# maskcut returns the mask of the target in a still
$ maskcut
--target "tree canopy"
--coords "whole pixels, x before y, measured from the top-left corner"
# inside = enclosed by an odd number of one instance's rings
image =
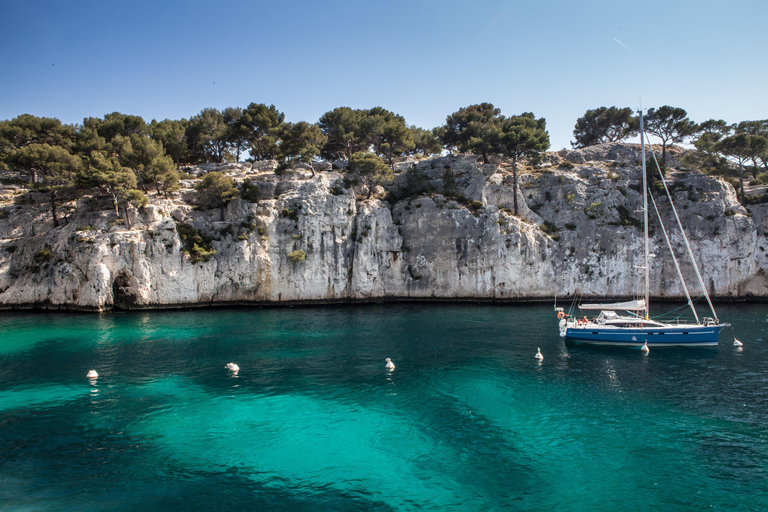
[[[206,162],[210,161],[221,163],[227,155],[227,143],[225,138],[227,127],[222,114],[217,108],[206,108],[190,119],[186,133],[190,152],[194,161],[199,162]]]
[[[274,157],[277,149],[277,137],[285,118],[285,114],[279,111],[274,105],[269,105],[252,103],[242,112],[241,125],[241,129],[249,143],[251,154],[254,159],[261,160],[267,157]]]
[[[45,144],[69,149],[75,136],[75,126],[63,124],[60,120],[53,118],[39,117],[28,114],[23,114],[11,120],[0,121],[0,159],[7,157],[12,151],[33,144]]]
[[[548,149],[550,145],[549,135],[546,129],[546,120],[542,118],[536,119],[533,113],[527,112],[517,116],[501,119],[501,136],[499,142],[499,146],[503,155],[512,159],[513,166],[514,206],[514,214],[518,216],[518,200],[517,196],[518,188],[517,165],[518,159],[524,156],[534,156]]]
[[[359,136],[377,155],[387,159],[388,163],[392,164],[394,157],[403,155],[412,150],[415,146],[412,135],[403,117],[381,107],[377,107],[361,112],[360,117]]]
[[[393,173],[389,166],[378,156],[372,153],[366,152],[358,152],[353,154],[349,161],[347,171],[356,176],[368,189],[368,199],[372,195],[377,185],[384,184],[392,180]]]
[[[703,156],[702,163],[705,168],[710,171],[717,169],[722,164],[722,158],[719,153],[720,151],[720,141],[731,133],[732,129],[724,120],[720,120],[710,119],[699,124],[695,139],[692,142],[694,146],[700,153]]]
[[[166,119],[162,121],[152,121],[149,128],[152,139],[160,142],[163,146],[167,155],[172,158],[176,165],[188,162],[190,153],[188,148],[186,132],[190,123],[186,119],[176,120]]]
[[[425,156],[436,154],[440,154],[443,148],[438,134],[436,133],[437,129],[428,130],[414,126],[409,127],[414,144],[413,152],[419,153]]]
[[[493,154],[511,160],[516,192],[519,159],[534,157],[550,147],[546,121],[528,113],[506,117],[491,102],[466,106],[447,116],[444,124],[429,130],[406,124],[405,117],[379,106],[365,109],[338,107],[323,114],[317,122],[285,122],[285,114],[273,105],[252,102],[246,107],[206,108],[190,118],[145,122],[142,117],[113,111],[102,118],[88,117],[76,125],[65,124],[57,119],[24,114],[9,120],[0,120],[0,169],[12,168],[27,172],[37,188],[51,193],[54,218],[58,191],[93,190],[112,196],[118,215],[120,204],[141,204],[144,193],[152,189],[163,194],[178,188],[179,165],[209,162],[238,161],[245,155],[254,160],[277,159],[281,169],[298,162],[310,164],[316,159],[347,160],[347,172],[366,184],[372,194],[378,184],[388,182],[396,157],[419,154],[428,155],[455,150],[481,156],[486,164]],[[667,146],[690,138],[696,150],[686,161],[689,166],[716,174],[734,175],[737,163],[742,184],[745,169],[761,182],[768,179],[768,120],[749,120],[730,125],[722,120],[711,119],[698,125],[689,119],[686,110],[666,105],[650,109],[644,118],[646,131],[662,140],[662,161],[666,164]],[[573,147],[580,148],[600,143],[620,141],[637,133],[637,119],[629,108],[602,107],[589,110],[575,122]],[[218,182],[207,184],[205,194],[222,184]],[[519,210],[515,193],[515,213]]]
[[[575,149],[603,143],[621,141],[638,133],[639,126],[637,117],[633,117],[631,108],[619,108],[614,107],[601,107],[587,111],[584,116],[577,120],[573,133],[575,140],[572,145]]]
[[[441,134],[443,144],[450,150],[457,149],[462,152],[471,152],[482,154],[484,164],[488,162],[488,155],[498,150],[500,131],[501,111],[490,103],[483,103],[462,108],[447,117],[444,129]]]
[[[199,193],[196,201],[198,205],[207,208],[218,208],[224,206],[230,201],[239,196],[240,192],[232,178],[218,171],[214,171],[206,174],[200,182],[196,185],[196,189]]]
[[[108,156],[98,151],[93,151],[85,160],[85,164],[78,174],[76,183],[82,188],[103,188],[112,198],[116,216],[120,217],[119,204],[129,190],[135,189],[137,182],[136,176],[130,168],[122,166],[119,158],[114,156]]]
[[[322,132],[320,128],[317,124],[312,124],[302,121],[297,123],[285,123],[283,128],[282,143],[280,144],[279,151],[281,158],[288,164],[295,162],[311,163],[313,159],[319,156],[321,149],[327,141],[327,137]]]
[[[666,166],[666,150],[669,143],[679,143],[695,133],[697,129],[697,125],[688,118],[687,112],[683,109],[664,105],[658,109],[652,108],[648,109],[647,115],[644,118],[644,128],[647,132],[660,138],[662,142],[662,165]]]
[[[53,146],[46,143],[33,143],[20,148],[9,155],[7,161],[12,167],[30,172],[32,177],[32,181],[49,192],[50,196],[51,211],[54,228],[59,226],[56,210],[57,190],[72,185],[76,173],[82,165],[81,159],[64,148],[59,146]]]
[[[762,164],[764,169],[768,171],[768,120],[757,120],[755,121],[743,121],[732,127],[735,133],[743,133],[750,136],[750,158],[753,163],[753,174],[756,178],[758,165]]]
[[[740,194],[742,202],[744,201],[744,181],[743,170],[744,164],[748,161],[752,154],[751,143],[751,136],[745,133],[738,133],[725,138],[720,142],[719,147],[720,151],[727,157],[734,159],[738,164],[739,168]]]
[[[339,107],[331,111],[327,112],[321,116],[318,124],[322,132],[327,138],[326,142],[321,151],[321,157],[332,160],[350,160],[353,153],[365,150],[365,142],[362,136],[362,126],[363,110],[354,110],[348,107]]]
[[[99,135],[109,142],[118,136],[130,137],[132,135],[149,135],[149,130],[147,124],[140,116],[128,115],[117,112],[113,112],[104,116],[103,120],[96,119],[96,129]]]

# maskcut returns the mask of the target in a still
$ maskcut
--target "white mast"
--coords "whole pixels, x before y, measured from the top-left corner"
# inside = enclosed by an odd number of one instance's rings
[[[642,109],[639,110],[639,124],[641,140],[642,181],[643,191],[643,209],[644,241],[644,296],[646,308],[645,313],[646,320],[649,316],[649,242],[648,211],[647,186],[645,148],[643,120]]]

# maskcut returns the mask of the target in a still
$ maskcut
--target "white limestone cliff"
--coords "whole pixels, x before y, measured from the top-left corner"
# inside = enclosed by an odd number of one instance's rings
[[[15,205],[6,200],[0,208],[0,307],[93,310],[188,307],[202,305],[402,299],[487,300],[548,300],[555,296],[631,296],[638,290],[635,267],[641,264],[642,242],[638,222],[640,172],[632,145],[607,145],[578,152],[551,153],[541,168],[519,170],[518,216],[513,215],[514,194],[510,167],[503,163],[481,165],[475,157],[440,157],[400,166],[391,190],[402,196],[408,167],[419,171],[427,192],[403,197],[393,204],[379,199],[363,200],[344,184],[341,175],[332,171],[290,171],[278,177],[271,168],[231,166],[230,171],[259,185],[260,198],[257,204],[235,199],[223,210],[198,210],[182,199],[195,195],[189,187],[174,198],[151,197],[149,206],[131,213],[130,230],[118,223],[110,206],[85,197],[73,205],[66,224],[53,230],[45,205]],[[711,294],[721,298],[768,298],[766,241],[767,205],[741,207],[730,184],[694,172],[670,172],[669,184]],[[659,226],[652,222],[652,295],[659,297],[683,296]],[[216,252],[210,260],[194,262],[177,231],[183,224],[213,238],[211,245]],[[674,224],[667,201],[659,201],[666,226]],[[698,295],[690,264],[681,264],[694,294]],[[288,254],[304,250],[304,260],[291,261]],[[673,245],[680,249],[681,237],[673,235]],[[448,188],[446,170],[456,182]]]

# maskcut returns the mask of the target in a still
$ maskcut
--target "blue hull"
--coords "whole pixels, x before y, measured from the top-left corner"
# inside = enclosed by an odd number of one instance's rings
[[[565,342],[581,343],[601,345],[640,346],[647,342],[648,346],[717,346],[722,325],[710,325],[708,326],[658,327],[654,328],[623,328],[596,326],[574,327],[567,328],[565,335]]]

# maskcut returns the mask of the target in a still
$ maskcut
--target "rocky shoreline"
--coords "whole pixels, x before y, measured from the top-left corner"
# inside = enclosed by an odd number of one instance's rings
[[[198,174],[217,169],[258,188],[258,197],[232,200],[225,208],[203,209],[194,206],[194,179],[182,180],[183,189],[167,197],[150,193],[147,207],[128,210],[128,224],[122,223],[108,200],[92,196],[80,198],[63,209],[67,223],[53,230],[49,210],[21,187],[4,187],[0,216],[0,308],[94,311],[188,308],[213,306],[327,304],[405,301],[529,302],[578,295],[590,298],[632,296],[637,286],[634,270],[642,253],[639,227],[640,177],[637,148],[629,144],[607,144],[582,150],[549,153],[541,164],[519,170],[518,216],[512,210],[515,196],[511,168],[504,160],[483,165],[475,156],[447,156],[396,163],[394,183],[371,197],[326,164],[316,169],[296,168],[277,175],[268,163],[192,169]],[[673,153],[667,180],[710,292],[716,300],[765,300],[768,296],[766,221],[766,205],[740,206],[732,186],[723,180],[681,169]],[[652,295],[662,300],[684,296],[662,235],[652,224]],[[666,225],[670,208],[659,200]],[[682,262],[685,277],[692,275],[691,267]],[[672,235],[673,245],[680,246],[681,239]]]

